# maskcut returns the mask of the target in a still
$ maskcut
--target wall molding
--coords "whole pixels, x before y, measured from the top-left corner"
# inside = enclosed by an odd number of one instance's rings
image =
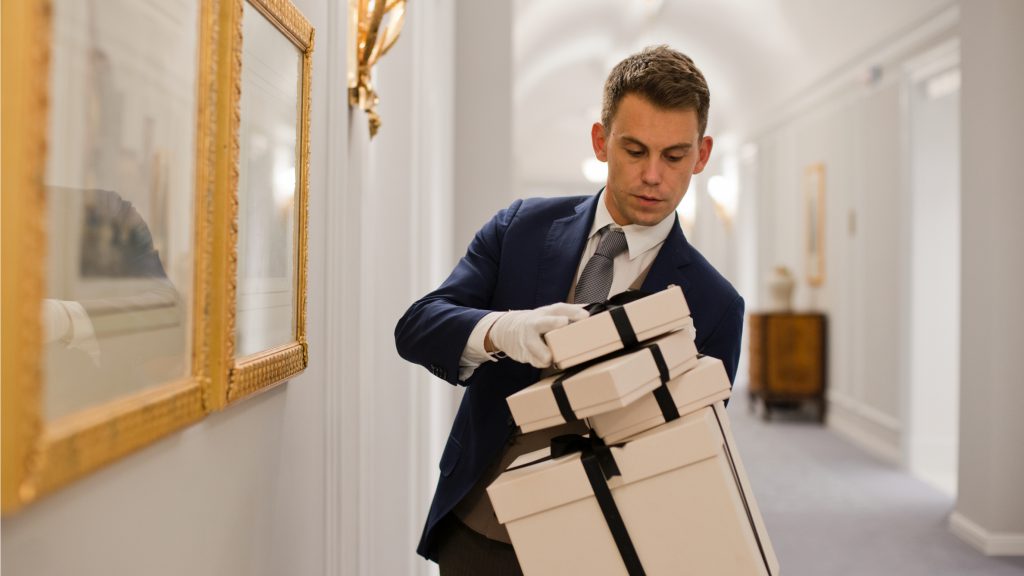
[[[951,3],[925,19],[913,24],[907,29],[888,40],[878,44],[871,50],[847,61],[804,88],[775,108],[775,113],[763,116],[771,120],[752,127],[745,139],[747,141],[757,141],[815,109],[837,95],[841,95],[852,85],[862,85],[857,73],[877,65],[885,67],[898,63],[917,46],[955,30],[960,20],[960,6],[956,3]],[[882,82],[892,82],[890,78]]]
[[[949,521],[949,529],[957,536],[984,554],[990,556],[1024,556],[1024,533],[994,532],[985,529],[959,512],[952,512]]]
[[[345,193],[323,193],[325,218],[317,221],[344,224],[326,226],[324,237],[327,246],[338,248],[324,250],[324,294],[340,296],[325,298],[325,324],[323,350],[340,350],[339,354],[325,354],[324,423],[324,576],[339,576],[357,573],[359,557],[357,536],[359,532],[358,515],[350,513],[359,503],[358,464],[358,436],[353,427],[359,414],[351,407],[358,402],[358,394],[350,371],[358,366],[358,355],[353,353],[351,344],[358,341],[358,324],[351,321],[354,303],[358,301],[358,282],[353,280],[350,268],[358,251],[358,226],[351,228],[352,211],[358,209],[358,202]],[[325,95],[345,94],[347,90],[347,44],[348,10],[345,4],[327,3],[326,59],[328,63]],[[326,163],[326,191],[350,191],[348,176],[348,107],[327,105],[326,156],[334,160]]]
[[[842,400],[838,400],[833,393],[829,398],[828,426],[845,438],[877,458],[885,462],[898,465],[902,462],[902,451],[899,439],[899,422],[875,409],[853,400],[838,396]]]

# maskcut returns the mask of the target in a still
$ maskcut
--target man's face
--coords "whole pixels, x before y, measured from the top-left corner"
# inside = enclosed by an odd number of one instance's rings
[[[648,226],[657,224],[674,211],[687,191],[691,177],[703,170],[709,158],[713,142],[710,136],[700,137],[696,111],[692,109],[664,109],[656,107],[645,99],[634,94],[627,94],[620,102],[609,131],[599,123],[593,124],[592,141],[596,157],[600,160],[608,163],[608,175],[605,199],[606,205],[614,221],[621,226],[632,224]]]

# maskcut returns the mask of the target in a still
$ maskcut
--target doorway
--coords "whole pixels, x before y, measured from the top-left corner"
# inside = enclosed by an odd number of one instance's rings
[[[959,42],[952,41],[907,66],[907,83],[910,210],[909,286],[907,308],[909,317],[907,421],[908,427],[905,439],[905,459],[911,473],[951,496],[956,494],[957,482],[959,410],[960,300],[960,84]]]

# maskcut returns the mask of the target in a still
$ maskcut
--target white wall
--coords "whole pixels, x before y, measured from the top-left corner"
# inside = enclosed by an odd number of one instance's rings
[[[751,140],[757,147],[757,162],[741,164],[745,181],[756,181],[758,222],[756,244],[760,299],[767,299],[763,282],[775,265],[789,266],[800,280],[795,297],[796,308],[826,311],[829,321],[828,380],[829,424],[880,457],[894,462],[902,460],[904,421],[902,396],[906,378],[908,276],[911,211],[906,183],[904,86],[902,63],[953,36],[958,12],[953,8],[927,21],[914,30],[873,49],[859,61],[841,69],[808,90],[766,122],[767,128]],[[825,282],[814,288],[805,281],[805,209],[801,183],[805,167],[820,162],[825,165]],[[868,80],[865,71],[876,65],[882,75]]]
[[[346,537],[356,541],[355,560],[345,559],[346,574],[420,574],[428,564],[414,554],[431,496],[441,449],[452,417],[454,388],[401,359],[394,348],[394,326],[411,302],[437,285],[450,269],[452,205],[453,42],[454,2],[448,0],[411,3],[404,35],[376,68],[374,83],[380,95],[379,112],[384,122],[375,140],[367,140],[365,114],[355,111],[349,139],[349,173],[346,193],[359,203],[344,218],[358,232],[356,261],[337,270],[339,274],[359,284],[355,292],[357,326],[342,327],[359,338],[353,344],[358,350],[358,374],[341,408],[359,440],[344,446],[342,478],[358,485],[345,501],[356,506],[345,515]]]
[[[1024,301],[1020,287],[1024,284],[1024,260],[1020,251],[1024,243],[1024,228],[1019,224],[1024,210],[1019,159],[1024,152],[1020,135],[1024,129],[1024,39],[1020,33],[1020,23],[1024,21],[1024,3],[1014,0],[973,0],[963,4],[962,40],[963,85],[962,90],[962,275],[961,280],[962,332],[960,362],[960,489],[952,526],[956,533],[986,553],[1024,555],[1024,452],[1020,447],[1024,432],[1024,384],[1019,358],[1024,345],[1024,335],[1019,328],[1024,322]]]
[[[907,464],[911,472],[952,496],[956,494],[958,428],[959,422],[960,276],[960,151],[959,42],[952,42],[922,57],[923,61],[907,70],[913,75],[906,88],[910,208],[911,216],[907,296],[908,392],[905,398],[905,441]],[[944,82],[946,87],[941,93],[935,90]]]
[[[455,155],[454,180],[455,186],[453,252],[455,258],[461,257],[474,234],[497,210],[507,207],[513,200],[522,196],[516,189],[512,165],[513,108],[512,103],[512,17],[513,3],[506,0],[475,0],[460,3],[456,12],[455,81]]]
[[[344,100],[328,91],[331,44],[329,28],[342,35],[344,29],[329,26],[328,2],[321,0],[296,0],[297,5],[317,30],[317,48],[314,59],[311,134],[309,296],[308,337],[312,347],[309,369],[291,382],[210,417],[49,496],[2,522],[2,573],[13,576],[45,574],[191,576],[324,574],[327,543],[325,532],[325,399],[329,381],[326,375],[329,354],[325,344],[325,270],[334,254],[326,249],[328,191],[335,188],[327,166],[339,160],[327,154],[329,107]]]
[[[454,0],[424,0],[410,3],[405,32],[374,73],[384,125],[376,139],[369,141],[365,113],[347,107],[346,50],[347,6],[339,2],[296,0],[297,5],[316,28],[311,139],[308,334],[310,345],[310,368],[291,382],[209,417],[46,498],[2,523],[2,568],[4,574],[156,575],[421,574],[431,570],[414,552],[437,474],[437,461],[453,415],[455,389],[397,358],[392,333],[396,320],[412,300],[438,284],[452,266],[454,78]]]
[[[756,167],[745,167],[756,180],[758,193],[758,265],[762,277],[777,263],[803,271],[803,226],[792,226],[802,218],[799,179],[801,168],[818,160],[826,164],[826,283],[818,290],[802,285],[796,297],[799,306],[825,309],[830,319],[829,425],[884,459],[905,463],[909,421],[923,398],[907,389],[913,373],[912,352],[950,345],[947,338],[921,337],[926,330],[913,327],[912,301],[935,302],[910,259],[921,254],[914,248],[937,234],[956,235],[956,230],[914,228],[927,222],[914,216],[931,197],[927,192],[914,199],[911,186],[929,173],[912,162],[914,141],[907,102],[912,83],[903,79],[923,53],[960,38],[962,54],[959,243],[944,250],[960,254],[958,313],[961,321],[957,383],[960,389],[958,501],[950,522],[954,532],[987,554],[1024,554],[1024,453],[1019,449],[1024,430],[1020,414],[1024,399],[1018,352],[1024,345],[1019,325],[1024,321],[1024,305],[1019,288],[1024,282],[1024,263],[1019,254],[1024,238],[1019,222],[1024,207],[1017,159],[1022,153],[1019,135],[1024,128],[1024,42],[1019,33],[1024,6],[1014,0],[973,1],[957,4],[842,69],[782,109],[753,140],[759,149]],[[878,81],[863,81],[872,65],[882,71]],[[932,161],[957,162],[945,155]]]

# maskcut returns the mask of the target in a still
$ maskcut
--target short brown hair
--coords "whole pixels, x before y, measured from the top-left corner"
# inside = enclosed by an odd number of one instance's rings
[[[707,123],[710,104],[710,92],[704,77],[691,58],[664,45],[649,47],[624,59],[613,68],[606,81],[604,89],[601,121],[606,130],[610,129],[612,120],[622,99],[628,94],[635,94],[642,97],[657,107],[668,109],[694,109],[697,115],[700,135],[704,135]]]

